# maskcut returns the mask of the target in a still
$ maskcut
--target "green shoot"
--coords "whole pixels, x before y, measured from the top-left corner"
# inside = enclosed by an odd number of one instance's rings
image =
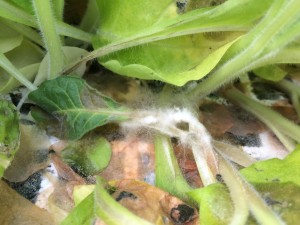
[[[50,65],[48,73],[48,79],[52,79],[56,77],[62,69],[64,62],[64,56],[62,51],[62,47],[59,36],[57,35],[52,8],[49,1],[37,0],[33,0],[33,4],[38,23],[43,37],[46,48],[49,53],[49,57]]]

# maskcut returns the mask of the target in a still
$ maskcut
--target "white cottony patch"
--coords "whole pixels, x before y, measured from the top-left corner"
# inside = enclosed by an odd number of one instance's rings
[[[283,159],[288,153],[282,144],[269,132],[264,132],[259,134],[259,137],[261,141],[262,145],[263,146],[257,147],[252,147],[244,146],[242,149],[252,157],[258,160],[265,160],[273,158],[276,158]]]
[[[51,177],[54,177],[58,179],[58,177],[59,177],[56,169],[53,164],[52,162],[46,170],[42,177],[41,186],[40,191],[39,189],[39,193],[40,193],[51,187],[53,185],[49,179],[49,175],[51,175]]]
[[[133,120],[123,122],[121,125],[125,128],[133,129],[137,129],[143,127],[147,127],[161,132],[170,136],[179,138],[182,144],[189,144],[193,137],[201,135],[201,139],[206,143],[204,144],[209,144],[211,139],[205,128],[199,121],[197,117],[191,113],[188,109],[184,108],[172,108],[174,109],[157,110],[137,111],[134,116]],[[186,124],[188,128],[184,129],[180,128],[179,124]]]
[[[185,108],[177,108],[169,109],[171,108],[162,110],[164,109],[141,111],[136,111],[130,120],[122,123],[121,125],[125,130],[129,130],[143,128],[147,128],[158,131],[161,133],[169,136],[178,138],[181,144],[186,146],[193,150],[193,154],[197,154],[196,160],[198,166],[202,166],[199,169],[200,175],[204,183],[208,185],[214,182],[215,178],[211,171],[218,171],[217,167],[217,163],[211,141],[211,137],[203,125],[193,113]],[[173,167],[171,158],[167,158],[167,162],[170,168]],[[210,165],[205,161],[208,159],[212,159]]]

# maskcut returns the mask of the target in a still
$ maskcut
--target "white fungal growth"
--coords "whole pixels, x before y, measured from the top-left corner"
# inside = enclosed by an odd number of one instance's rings
[[[121,126],[130,130],[142,128],[149,128],[160,132],[169,136],[178,138],[181,144],[189,148],[193,151],[201,178],[205,185],[208,185],[215,182],[215,177],[214,175],[217,171],[217,162],[211,141],[211,137],[203,125],[194,114],[185,108],[171,108],[166,109],[162,109],[142,111],[136,111],[133,115],[131,120],[123,122]]]

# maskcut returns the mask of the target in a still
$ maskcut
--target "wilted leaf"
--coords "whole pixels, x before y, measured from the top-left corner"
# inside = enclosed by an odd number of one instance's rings
[[[112,157],[110,162],[108,166],[104,171],[99,174],[107,180],[128,179],[133,179],[145,181],[150,183],[154,183],[154,146],[151,142],[144,140],[136,138],[129,137],[123,140],[118,140],[112,141],[111,145],[112,151]]]
[[[50,143],[48,137],[45,132],[41,130],[34,125],[28,125],[20,124],[20,145],[19,150],[16,154],[11,164],[4,173],[4,177],[8,180],[12,182],[21,182],[25,180],[32,174],[42,169],[47,167],[48,163],[48,150]]]
[[[103,186],[102,182],[98,177],[97,182],[97,184],[95,188],[95,212],[98,217],[102,220],[109,225],[125,225],[129,224],[134,225],[149,225],[153,224],[135,214],[117,202],[118,200],[113,199],[108,193]]]
[[[116,182],[113,186],[117,188],[113,195],[118,202],[127,208],[132,212],[141,217],[153,223],[157,224],[158,221],[165,221],[166,224],[198,224],[198,215],[195,209],[187,204],[181,200],[158,188],[150,185],[146,183],[140,181],[130,180],[121,180]]]
[[[18,194],[12,189],[3,181],[0,181],[0,191],[1,189],[0,196],[0,223],[4,225],[21,225],[25,224],[36,225],[55,225],[52,216],[45,210],[39,208]]]
[[[69,144],[61,153],[63,160],[78,171],[81,174],[85,176],[94,175],[101,172],[108,164],[111,158],[111,148],[110,144],[105,138],[92,136],[93,137],[87,137],[77,141],[69,143]]]
[[[19,137],[20,133],[19,128],[19,116],[13,104],[9,103],[8,101],[2,100],[0,98],[0,179],[3,175],[5,170],[10,164],[13,159],[15,154],[17,151],[19,147],[19,141],[20,143]]]
[[[124,108],[121,108],[119,104],[88,86],[83,79],[67,76],[62,76],[52,80],[45,81],[37,90],[30,93],[29,98],[37,103],[41,107],[48,112],[54,115],[64,123],[68,138],[73,139],[79,139],[87,132],[97,127],[113,121],[125,120],[128,115]]]

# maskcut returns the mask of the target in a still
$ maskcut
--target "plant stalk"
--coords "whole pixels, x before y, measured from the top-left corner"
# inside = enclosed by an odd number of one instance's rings
[[[26,79],[24,75],[16,68],[4,54],[0,53],[0,67],[1,67],[5,70],[17,80],[23,85],[27,87],[30,91],[33,91],[37,89],[37,87],[33,85],[30,81]]]
[[[32,0],[35,11],[36,16],[42,35],[47,50],[49,54],[50,65],[48,73],[48,79],[52,79],[56,77],[61,71],[63,67],[65,59],[64,60],[64,55],[62,51],[62,47],[60,39],[56,31],[54,16],[52,10],[51,2],[48,0]]]

